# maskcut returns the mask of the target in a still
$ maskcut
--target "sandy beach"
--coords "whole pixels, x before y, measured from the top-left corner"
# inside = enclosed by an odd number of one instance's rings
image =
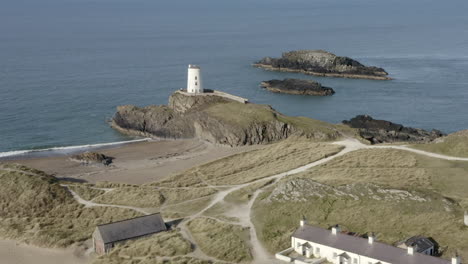
[[[85,264],[90,262],[90,258],[82,256],[78,256],[73,249],[57,249],[41,248],[23,244],[18,244],[17,242],[9,240],[0,240],[0,264]]]
[[[134,184],[142,184],[159,180],[173,173],[177,173],[198,165],[241,152],[255,149],[262,146],[229,147],[214,145],[194,139],[188,140],[173,140],[142,142],[134,143],[106,149],[102,149],[95,151],[114,158],[113,162],[110,166],[96,165],[83,165],[78,162],[72,160],[67,156],[48,157],[2,161],[8,163],[17,163],[41,170],[60,178],[92,183],[103,181]]]

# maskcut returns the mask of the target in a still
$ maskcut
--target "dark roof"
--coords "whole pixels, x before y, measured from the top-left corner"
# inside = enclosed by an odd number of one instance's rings
[[[416,252],[411,256],[407,254],[407,250],[399,248],[386,244],[374,241],[372,245],[368,243],[368,240],[364,238],[351,236],[341,233],[333,235],[331,231],[318,227],[308,225],[304,225],[295,231],[292,236],[298,238],[345,251],[358,254],[362,256],[366,256],[377,260],[394,264],[450,264],[450,261],[444,259],[423,254]]]
[[[109,243],[126,240],[147,235],[167,230],[166,226],[160,214],[160,213],[153,214],[135,218],[97,226],[97,228],[100,233],[104,243]]]
[[[429,238],[422,236],[414,236],[405,241],[405,245],[408,246],[413,246],[417,252],[423,252],[430,248],[435,246],[435,245]]]

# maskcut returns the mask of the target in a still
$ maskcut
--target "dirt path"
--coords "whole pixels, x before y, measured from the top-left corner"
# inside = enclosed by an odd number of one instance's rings
[[[64,185],[62,184],[61,186],[65,187],[72,195],[75,200],[79,203],[85,205],[85,207],[111,207],[127,209],[133,210],[141,213],[147,215],[151,214],[150,213],[141,208],[129,206],[117,205],[107,204],[103,204],[95,203],[91,201],[85,200],[78,195],[77,193],[70,189],[68,185]]]

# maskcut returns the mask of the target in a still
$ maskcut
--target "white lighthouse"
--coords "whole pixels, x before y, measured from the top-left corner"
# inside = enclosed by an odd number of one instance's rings
[[[201,70],[199,66],[193,65],[189,65],[188,68],[187,90],[188,93],[194,94],[203,93],[203,89],[201,75]]]

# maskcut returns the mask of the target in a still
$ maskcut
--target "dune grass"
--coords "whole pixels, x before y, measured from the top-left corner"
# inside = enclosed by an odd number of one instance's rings
[[[185,201],[199,198],[211,195],[217,192],[214,188],[193,188],[187,189],[163,188],[159,189],[151,186],[141,186],[135,187],[130,187],[116,188],[112,191],[100,196],[93,201],[97,203],[125,205],[145,208],[158,208],[163,205],[169,205]]]
[[[82,198],[86,200],[91,200],[105,193],[105,192],[106,191],[93,188],[91,186],[83,185],[78,185],[74,184],[76,185],[69,185],[69,188],[79,195]]]
[[[160,186],[176,187],[195,186],[202,186],[208,183],[214,185],[227,185],[247,183],[256,180],[292,169],[296,168],[334,154],[340,151],[342,147],[325,143],[315,143],[307,139],[302,138],[298,139],[290,139],[269,145],[261,149],[255,150],[226,157],[207,164],[196,167],[184,172],[169,177],[159,182],[153,183],[153,185]]]
[[[443,256],[449,258],[457,249],[464,258],[468,258],[468,227],[463,226],[463,211],[467,209],[468,201],[468,162],[449,161],[427,157],[404,151],[388,149],[371,149],[352,152],[337,158],[327,163],[296,175],[291,175],[276,185],[274,191],[263,193],[258,199],[254,206],[255,217],[254,222],[259,232],[259,236],[271,252],[287,247],[290,243],[289,236],[298,225],[303,214],[311,223],[324,227],[340,224],[351,231],[362,233],[377,232],[379,240],[391,244],[414,235],[423,235],[432,237],[442,246]],[[321,197],[304,195],[301,199],[293,200],[284,199],[284,201],[272,199],[269,195],[280,189],[287,190],[284,185],[291,181],[310,180],[329,186],[339,187],[343,193],[350,192],[355,195],[362,193],[361,184],[375,184],[383,188],[419,193],[426,201],[407,199],[398,200],[377,199],[372,195],[356,200],[346,195],[337,196],[324,192]],[[298,191],[310,194],[311,189]]]
[[[421,144],[416,144],[411,146],[411,147],[426,151],[438,153],[451,156],[460,157],[468,157],[468,130],[463,130],[449,135],[445,137],[440,139],[433,143]]]
[[[173,231],[163,232],[144,238],[136,240],[131,240],[117,246],[112,250],[110,254],[101,256],[94,261],[93,264],[123,263],[127,260],[131,259],[145,262],[158,257],[169,257],[185,255],[193,251],[190,242],[183,238],[181,234],[174,230]]]
[[[220,260],[239,263],[240,262],[247,262],[252,260],[248,242],[249,236],[249,229],[236,225],[229,224],[212,219],[203,217],[199,217],[191,221],[187,225],[192,235],[203,252]]]
[[[224,198],[224,201],[231,203],[238,204],[247,203],[251,198],[255,191],[271,184],[275,181],[273,180],[265,180],[254,183],[253,183],[245,187],[230,193]]]
[[[60,185],[57,179],[43,172],[17,165],[10,165],[6,167],[0,166],[0,214],[0,236],[7,239],[11,239],[45,247],[64,247],[89,239],[96,225],[134,217],[141,215],[131,210],[116,208],[96,207],[86,208],[76,202],[68,191]]]

